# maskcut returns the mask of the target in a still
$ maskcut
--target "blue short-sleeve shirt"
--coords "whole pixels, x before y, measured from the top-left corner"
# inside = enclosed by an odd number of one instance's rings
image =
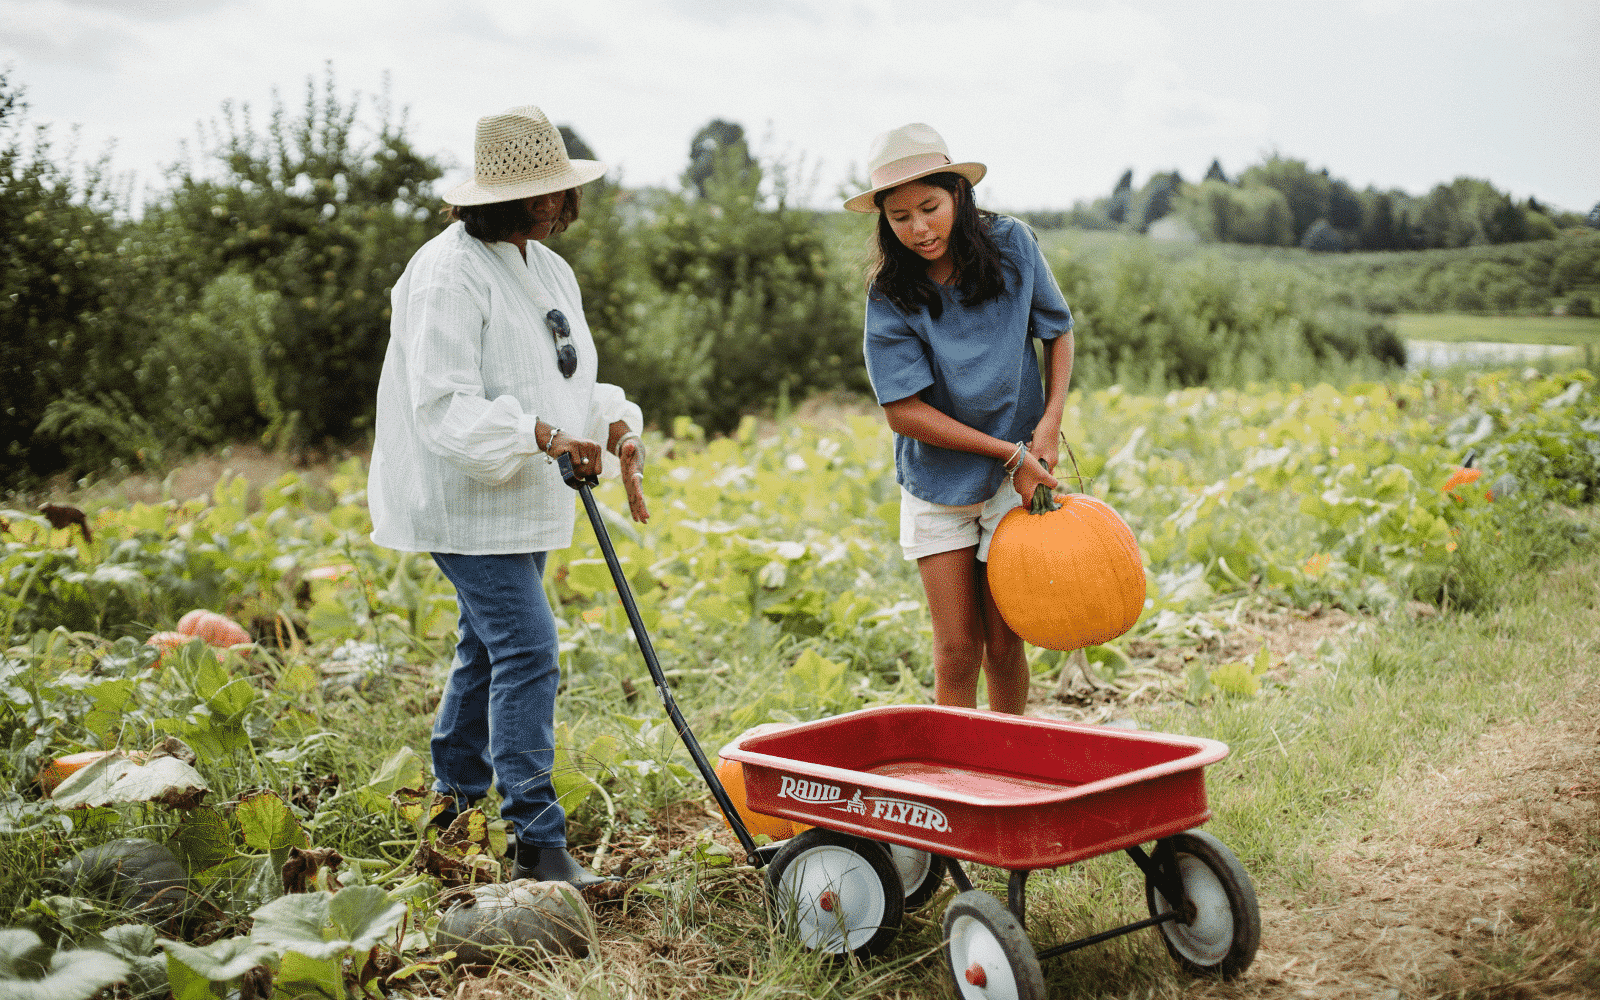
[[[960,422],[1007,441],[1028,441],[1044,412],[1043,386],[1031,338],[1050,340],[1073,328],[1072,314],[1030,229],[1019,221],[1003,216],[994,218],[990,232],[1003,256],[1006,287],[1001,296],[970,307],[962,304],[959,289],[942,287],[943,311],[937,321],[924,309],[908,315],[875,291],[869,291],[866,312],[864,350],[869,378],[880,406],[918,394],[924,402]],[[984,502],[995,494],[1004,478],[1003,462],[978,454],[941,448],[897,434],[895,442],[897,480],[912,495],[933,503],[953,506]]]

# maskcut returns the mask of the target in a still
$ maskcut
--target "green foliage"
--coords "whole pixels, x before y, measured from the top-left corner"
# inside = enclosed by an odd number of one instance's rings
[[[158,462],[219,442],[259,436],[272,446],[295,447],[360,431],[368,422],[388,329],[388,290],[415,248],[440,226],[429,187],[441,169],[413,151],[399,121],[380,100],[375,124],[360,122],[361,98],[340,99],[330,70],[320,86],[308,80],[303,111],[294,116],[276,102],[266,128],[258,133],[247,108],[225,107],[225,125],[203,138],[199,161],[180,164],[168,174],[172,186],[131,220],[109,193],[102,163],[76,174],[53,163],[43,132],[27,150],[16,136],[21,99],[0,78],[0,215],[10,238],[0,253],[0,311],[14,345],[0,374],[0,414],[9,444],[0,466],[9,487],[26,486],[57,470],[79,472]]]
[[[1116,384],[1143,389],[1204,385],[1241,386],[1258,380],[1310,380],[1342,370],[1377,374],[1404,361],[1404,351],[1394,333],[1380,318],[1337,303],[1332,287],[1291,267],[1262,261],[1243,266],[1224,257],[1203,252],[1175,261],[1136,241],[1108,243],[1058,236],[1048,240],[1053,267],[1078,323],[1074,384],[1097,387]]]
[[[1276,188],[1261,186],[1247,188],[1235,187],[1224,182],[1208,180],[1198,185],[1186,186],[1180,190],[1175,209],[1204,239],[1215,242],[1240,243],[1273,246],[1289,246],[1294,242],[1293,217],[1286,197]]]
[[[585,294],[586,310],[601,359],[601,377],[623,386],[654,422],[685,415],[714,432],[730,432],[749,409],[801,396],[815,388],[863,388],[865,376],[861,356],[857,278],[832,252],[818,217],[787,206],[782,166],[750,163],[722,147],[700,197],[662,193],[643,205],[631,203],[618,191],[587,200],[579,226],[550,245],[572,263]],[[762,188],[769,173],[776,178],[769,193]]]
[[[41,128],[25,142],[23,92],[0,72],[0,233],[0,325],[5,329],[6,347],[0,358],[0,481],[26,480],[52,471],[69,461],[65,442],[35,436],[34,430],[52,404],[69,397],[91,398],[125,385],[139,354],[140,333],[121,322],[133,290],[118,254],[118,228],[112,217],[118,207],[103,158],[85,167],[81,173],[55,162],[48,134]]]
[[[341,99],[330,69],[320,84],[309,80],[298,115],[276,101],[264,129],[258,131],[248,108],[225,107],[224,125],[205,138],[198,162],[183,163],[171,173],[172,189],[146,211],[142,231],[167,243],[163,272],[173,294],[202,306],[193,324],[248,317],[234,334],[237,342],[262,358],[237,394],[255,404],[256,419],[275,441],[292,445],[350,433],[368,422],[388,333],[388,291],[415,249],[442,226],[429,186],[442,172],[434,162],[416,153],[385,101],[377,102],[377,122],[358,124],[361,98]],[[226,274],[244,275],[246,284],[217,292],[213,283]]]
[[[1520,312],[1547,313],[1577,296],[1600,297],[1600,232],[1576,230],[1561,232],[1555,239],[1504,245],[1488,245],[1402,254],[1353,254],[1319,259],[1315,270],[1341,289],[1341,296],[1347,303],[1381,312]]]

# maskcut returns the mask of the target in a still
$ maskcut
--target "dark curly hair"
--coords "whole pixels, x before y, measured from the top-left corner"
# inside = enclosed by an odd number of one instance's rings
[[[976,207],[971,182],[954,172],[939,172],[916,180],[950,191],[956,205],[949,245],[962,304],[973,305],[998,297],[1006,290],[1001,253],[989,230],[997,215]],[[934,320],[942,314],[942,299],[933,282],[927,276],[927,262],[900,241],[881,205],[893,188],[878,193],[873,200],[880,211],[867,283],[869,291],[881,294],[904,313],[915,313],[926,307]]]
[[[468,234],[485,242],[503,241],[515,233],[527,231],[536,221],[531,207],[533,198],[522,198],[488,204],[464,206],[449,206],[446,214],[450,219],[462,221]],[[582,187],[566,188],[563,204],[551,231],[551,236],[562,232],[579,217],[582,198]]]

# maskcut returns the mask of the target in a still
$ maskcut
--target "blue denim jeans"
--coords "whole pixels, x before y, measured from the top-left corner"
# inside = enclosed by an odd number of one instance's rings
[[[565,813],[556,799],[551,781],[554,758],[554,705],[559,682],[558,633],[542,583],[546,552],[503,555],[431,554],[456,589],[460,613],[457,652],[435,719],[430,748],[438,792],[453,795],[462,810],[485,794],[493,781],[502,797],[501,816],[511,822],[520,846],[565,847]]]

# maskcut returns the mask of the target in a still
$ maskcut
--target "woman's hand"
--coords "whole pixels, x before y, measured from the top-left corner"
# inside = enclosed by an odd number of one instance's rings
[[[1021,462],[1011,477],[1012,484],[1025,503],[1031,503],[1036,487],[1042,484],[1053,492],[1059,485],[1058,481],[1036,455],[1030,451],[1023,454]]]
[[[644,449],[637,435],[630,435],[623,439],[616,450],[621,464],[623,480],[628,499],[631,517],[637,522],[647,523],[649,514],[643,491],[644,465]]]
[[[552,460],[563,454],[570,455],[574,470],[580,475],[585,477],[598,476],[601,470],[602,449],[599,443],[575,437],[557,429],[546,443],[545,450]]]

